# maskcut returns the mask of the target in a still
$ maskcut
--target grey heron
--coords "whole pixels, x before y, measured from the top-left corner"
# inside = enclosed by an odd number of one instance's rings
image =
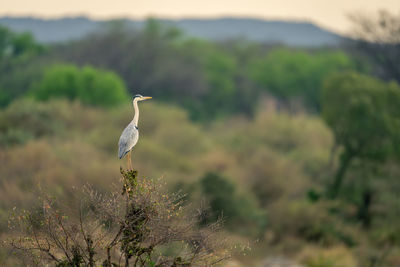
[[[119,145],[119,149],[118,154],[120,160],[127,154],[127,164],[129,169],[132,169],[131,160],[131,150],[136,144],[139,138],[139,130],[138,126],[139,114],[138,102],[141,101],[153,98],[148,96],[143,96],[138,94],[133,97],[133,104],[135,113],[133,119],[127,126],[123,131],[120,137],[118,145]]]

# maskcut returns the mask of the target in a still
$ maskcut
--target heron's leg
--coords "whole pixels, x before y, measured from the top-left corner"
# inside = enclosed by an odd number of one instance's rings
[[[128,170],[132,170],[131,156],[131,152],[130,150],[127,154],[127,166]]]

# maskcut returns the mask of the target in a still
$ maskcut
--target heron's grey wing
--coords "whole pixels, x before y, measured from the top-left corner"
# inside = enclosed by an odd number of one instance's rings
[[[133,147],[137,142],[138,138],[138,131],[133,124],[134,123],[130,123],[124,130],[121,135],[119,141],[119,150],[118,155],[120,159],[126,155]]]

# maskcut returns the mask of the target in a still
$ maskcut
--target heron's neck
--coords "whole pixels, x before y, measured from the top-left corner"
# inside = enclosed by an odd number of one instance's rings
[[[134,101],[133,104],[135,113],[133,119],[134,124],[137,126],[138,126],[139,114],[139,110],[137,101]]]

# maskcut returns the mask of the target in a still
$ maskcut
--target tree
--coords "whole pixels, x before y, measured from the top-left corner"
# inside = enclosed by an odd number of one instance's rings
[[[33,87],[31,93],[35,99],[42,100],[47,100],[51,98],[66,98],[70,100],[79,99],[82,103],[97,106],[112,106],[120,103],[127,99],[128,95],[122,79],[112,72],[102,70],[87,66],[80,69],[73,65],[56,65],[47,69],[41,81]]]
[[[400,123],[400,112],[398,108],[400,105],[400,87],[395,83],[385,83],[374,78],[352,72],[337,74],[330,77],[324,83],[322,99],[322,117],[332,130],[335,138],[336,145],[341,148],[339,167],[336,172],[333,183],[328,191],[330,197],[335,198],[338,194],[342,185],[343,179],[353,160],[358,159],[362,161],[378,163],[383,162],[388,158],[399,153]]]
[[[192,54],[191,57],[195,56],[199,69],[199,74],[202,77],[204,86],[203,92],[199,95],[197,103],[189,108],[192,118],[198,120],[207,120],[211,118],[215,118],[222,117],[227,114],[232,114],[235,110],[235,98],[238,89],[235,80],[237,69],[237,63],[234,56],[224,51],[215,45],[200,41],[188,41],[182,45],[182,52]]]
[[[323,79],[334,72],[341,70],[355,68],[352,61],[344,52],[318,52],[313,54],[301,51],[293,51],[286,49],[277,49],[270,52],[264,57],[256,59],[250,66],[250,77],[263,89],[270,92],[281,100],[287,101],[294,98],[299,98],[312,110],[320,111],[320,95]]]
[[[33,65],[32,62],[36,60],[38,56],[43,54],[45,47],[35,41],[31,34],[27,33],[15,33],[1,26],[0,27],[0,106],[4,106],[10,103],[14,99],[26,91],[33,79],[37,76],[41,69],[41,65],[36,62]]]
[[[350,17],[354,25],[353,36],[354,40],[348,43],[348,47],[353,54],[361,56],[362,59],[370,63],[372,67],[372,73],[382,79],[387,81],[394,80],[400,83],[400,13],[397,15],[381,10],[376,16],[372,16],[360,14],[355,14]]]
[[[132,93],[140,92],[155,97],[159,100],[177,103],[189,110],[190,116],[193,120],[207,120],[218,117],[223,117],[233,113],[241,112],[247,115],[251,115],[255,108],[254,99],[257,99],[256,87],[249,80],[245,70],[248,62],[238,61],[239,53],[242,58],[253,56],[254,47],[249,45],[241,50],[229,50],[225,44],[213,43],[203,40],[183,37],[177,29],[171,28],[151,19],[144,26],[140,31],[117,25],[104,32],[99,32],[79,41],[66,45],[56,47],[53,52],[63,61],[72,62],[79,65],[88,64],[113,70],[123,78]]]
[[[33,37],[30,33],[22,33],[18,34],[11,31],[4,27],[0,26],[0,58],[2,61],[2,65],[4,64],[6,59],[18,60],[22,57],[27,57],[31,55],[37,54],[43,50],[43,46],[37,43],[36,42]]]

